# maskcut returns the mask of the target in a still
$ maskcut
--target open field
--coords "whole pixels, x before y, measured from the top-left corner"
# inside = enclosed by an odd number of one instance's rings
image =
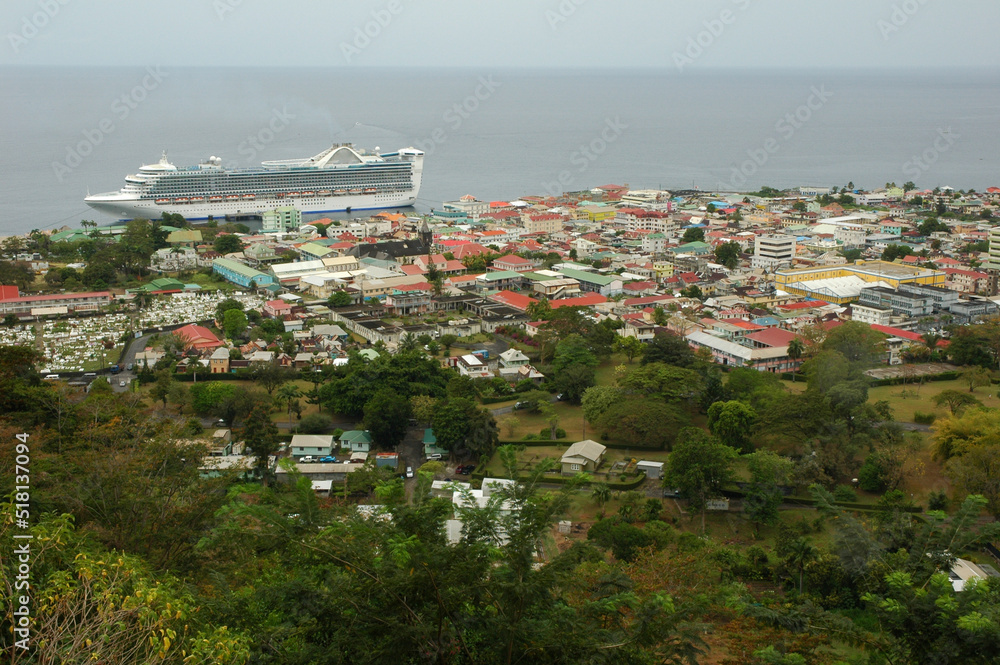
[[[933,397],[946,390],[956,390],[968,393],[968,384],[960,380],[942,381],[906,385],[882,386],[869,389],[869,401],[887,400],[892,408],[896,420],[902,422],[913,422],[914,412],[932,413],[941,418],[951,414],[946,406],[938,407],[933,402]],[[972,394],[990,408],[1000,408],[1000,388],[995,385],[976,388]]]

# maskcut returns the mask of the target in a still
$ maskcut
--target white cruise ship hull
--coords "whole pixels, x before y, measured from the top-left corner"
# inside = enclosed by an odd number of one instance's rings
[[[86,196],[85,202],[93,208],[123,220],[140,218],[159,219],[164,213],[179,214],[190,220],[220,219],[261,215],[278,208],[291,206],[306,214],[348,212],[400,208],[414,205],[421,185],[424,152],[409,147],[385,155],[356,151],[350,144],[335,144],[312,158],[263,162],[259,168],[229,169],[223,167],[221,158],[212,157],[197,166],[178,168],[168,161],[165,152],[158,163],[141,166],[137,173],[125,177],[125,187],[118,191]]]
[[[88,205],[95,209],[123,220],[137,219],[160,219],[163,213],[180,214],[186,219],[194,221],[212,219],[220,220],[228,216],[257,216],[280,207],[293,206],[304,214],[327,213],[338,213],[399,208],[415,205],[416,192],[402,192],[383,194],[330,196],[326,197],[296,197],[197,203],[175,203],[157,204],[154,200],[127,198],[116,192],[105,194],[92,195],[85,200]]]

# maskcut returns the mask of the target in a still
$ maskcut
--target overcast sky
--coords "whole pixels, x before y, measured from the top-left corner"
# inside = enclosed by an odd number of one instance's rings
[[[201,0],[2,0],[0,16],[6,43],[0,50],[0,64],[43,65],[287,66],[494,67],[662,67],[689,71],[696,68],[967,67],[1000,65],[1000,43],[995,34],[1000,18],[1000,4],[995,0],[643,0]],[[375,37],[358,36],[365,29]]]

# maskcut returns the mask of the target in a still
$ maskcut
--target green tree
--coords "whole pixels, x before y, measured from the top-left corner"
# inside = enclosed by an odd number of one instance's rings
[[[976,387],[986,386],[990,385],[991,380],[989,371],[982,367],[976,366],[972,366],[961,371],[960,376],[961,380],[969,386],[969,392],[973,393]]]
[[[267,485],[270,474],[269,458],[278,452],[278,431],[266,408],[259,406],[250,411],[242,431],[242,437],[248,450],[256,459],[255,466],[258,476],[262,478],[265,485]]]
[[[705,237],[703,228],[691,227],[686,229],[680,241],[685,244],[695,242],[703,242]]]
[[[170,393],[171,385],[173,380],[170,374],[167,370],[161,370],[156,373],[156,381],[150,389],[150,395],[153,399],[162,401],[164,407],[166,409],[168,397]]]
[[[621,388],[614,386],[594,386],[585,391],[581,401],[584,415],[587,421],[592,423],[596,423],[603,413],[623,399],[624,392]]]
[[[453,398],[439,402],[435,410],[433,422],[437,445],[450,451],[460,457],[471,454],[476,456],[491,455],[496,446],[499,437],[497,427],[492,415],[489,411],[478,407],[472,400],[465,398]]]
[[[223,255],[240,252],[244,249],[244,245],[241,239],[235,235],[229,234],[220,234],[216,236],[213,245],[213,250]]]
[[[957,415],[966,408],[972,406],[982,406],[982,402],[978,399],[971,395],[957,390],[949,389],[941,392],[933,398],[933,402],[938,406],[942,406],[947,405],[952,415]]]
[[[781,457],[769,450],[758,450],[745,457],[750,475],[750,481],[745,491],[743,510],[750,521],[757,525],[772,525],[778,521],[779,509],[783,499],[781,488],[789,479],[793,466],[791,460]]]
[[[823,350],[840,352],[850,363],[855,363],[866,368],[876,362],[884,353],[884,345],[885,335],[874,330],[866,324],[854,321],[848,321],[830,331],[822,344]]]
[[[272,395],[276,389],[290,381],[294,376],[294,370],[283,366],[276,355],[270,362],[255,362],[251,364],[250,371],[250,378],[257,385],[265,390],[268,395]],[[227,312],[226,316],[227,320],[231,315]]]
[[[599,507],[603,507],[611,498],[612,493],[610,487],[607,483],[601,482],[593,484],[591,491],[591,495]]]
[[[624,354],[630,363],[634,360],[633,359],[641,354],[643,349],[643,344],[635,336],[618,336],[613,345],[614,351]]]
[[[240,339],[242,335],[246,332],[248,323],[246,315],[243,311],[235,309],[226,310],[223,321],[223,330],[226,337],[230,339]]]
[[[215,321],[222,324],[224,321],[225,313],[230,310],[238,310],[242,312],[245,311],[244,305],[238,300],[231,298],[226,298],[217,304],[215,310]]]
[[[742,248],[737,242],[727,242],[716,247],[715,252],[716,260],[723,265],[730,269],[735,269],[739,264],[740,256],[742,252]]]
[[[390,389],[382,389],[375,393],[371,399],[364,406],[364,427],[369,430],[376,444],[386,450],[393,449],[401,443],[408,430],[408,422],[412,412],[410,402],[407,398]]]
[[[702,531],[705,532],[705,512],[708,501],[721,495],[721,490],[733,480],[732,465],[737,456],[736,451],[700,430],[693,428],[685,428],[679,433],[668,463],[664,480],[664,487],[679,489],[682,496],[688,499],[690,507],[694,510],[700,510],[702,517]]]
[[[428,425],[432,422],[435,407],[437,403],[436,399],[427,395],[415,395],[410,398],[411,412],[413,417],[419,422]]]
[[[746,452],[752,452],[754,448],[751,434],[758,417],[756,411],[751,407],[739,401],[717,402],[711,405],[708,411],[708,423],[710,431],[723,443],[739,451]]]
[[[663,332],[656,335],[652,341],[648,343],[641,360],[642,365],[653,363],[662,363],[679,367],[690,367],[696,363],[694,353],[686,341],[680,336],[667,332]]]
[[[353,301],[352,297],[345,290],[339,290],[333,292],[328,299],[328,305],[331,307],[345,307],[351,305]]]
[[[786,557],[786,562],[792,567],[798,571],[798,588],[800,595],[803,590],[803,578],[806,565],[817,557],[819,552],[806,538],[800,537],[793,541],[788,550]]]
[[[797,361],[801,359],[805,351],[804,343],[797,337],[789,341],[787,349],[789,359],[793,361]],[[792,380],[794,384],[798,372],[796,369],[792,369]]]
[[[668,448],[673,444],[679,430],[690,422],[687,414],[675,405],[650,398],[635,397],[622,400],[610,406],[594,423],[595,427],[614,440],[638,447],[663,450]]]
[[[293,410],[293,406],[302,394],[302,392],[298,385],[290,382],[282,384],[278,387],[275,396],[275,402],[279,404],[284,404],[288,418],[288,424],[290,430],[291,428],[291,414]]]

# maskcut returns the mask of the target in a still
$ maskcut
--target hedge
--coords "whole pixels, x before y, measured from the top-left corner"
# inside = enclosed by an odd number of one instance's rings
[[[847,510],[872,511],[882,511],[892,509],[896,507],[881,506],[872,504],[866,504],[854,502],[849,502],[833,501],[832,504]],[[810,497],[795,497],[787,496],[783,498],[783,503],[806,506],[816,506],[816,500]],[[727,489],[722,491],[723,496],[728,498],[741,499],[746,495],[743,491]],[[911,506],[909,507],[898,507],[903,511],[911,513],[923,513],[923,508],[919,506]]]

